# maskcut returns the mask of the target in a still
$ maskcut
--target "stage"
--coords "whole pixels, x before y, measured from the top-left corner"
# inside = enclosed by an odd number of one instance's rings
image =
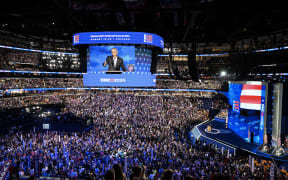
[[[248,152],[252,154],[266,158],[284,162],[288,163],[288,155],[280,156],[281,157],[276,156],[272,156],[269,154],[261,152],[257,150],[260,146],[260,144],[247,142],[226,125],[225,121],[223,120],[215,119],[213,120],[204,122],[199,124],[192,129],[191,132],[194,138],[201,140],[206,141],[207,144],[212,144],[217,145],[218,148],[223,148],[226,150],[230,150],[228,151],[232,154],[236,154],[236,151],[241,150]],[[208,124],[212,126],[212,130],[209,132],[207,128]]]

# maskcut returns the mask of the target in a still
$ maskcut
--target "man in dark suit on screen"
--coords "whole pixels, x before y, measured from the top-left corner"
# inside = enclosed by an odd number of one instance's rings
[[[108,64],[109,68],[108,66],[108,71],[120,71],[120,66],[122,69],[122,71],[126,71],[126,67],[125,66],[122,58],[117,56],[118,54],[118,50],[116,48],[112,48],[111,50],[112,56],[107,56],[107,57],[104,63],[103,62],[103,66],[106,67]]]

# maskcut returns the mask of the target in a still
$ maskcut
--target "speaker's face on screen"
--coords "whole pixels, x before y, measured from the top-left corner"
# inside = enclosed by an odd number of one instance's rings
[[[116,57],[118,54],[118,52],[116,48],[114,48],[111,50],[112,56]]]

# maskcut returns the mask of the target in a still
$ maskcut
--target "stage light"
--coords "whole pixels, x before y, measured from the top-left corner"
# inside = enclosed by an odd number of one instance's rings
[[[220,76],[226,76],[227,72],[225,71],[221,71]]]

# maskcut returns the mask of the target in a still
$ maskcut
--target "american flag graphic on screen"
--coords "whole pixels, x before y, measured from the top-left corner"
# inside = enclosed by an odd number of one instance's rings
[[[152,43],[153,39],[153,36],[152,35],[144,34],[144,42]]]
[[[257,110],[261,110],[262,92],[262,85],[257,85],[243,84],[242,91],[241,89],[240,104],[240,108],[246,109]]]
[[[79,35],[74,35],[74,43],[79,43]]]

